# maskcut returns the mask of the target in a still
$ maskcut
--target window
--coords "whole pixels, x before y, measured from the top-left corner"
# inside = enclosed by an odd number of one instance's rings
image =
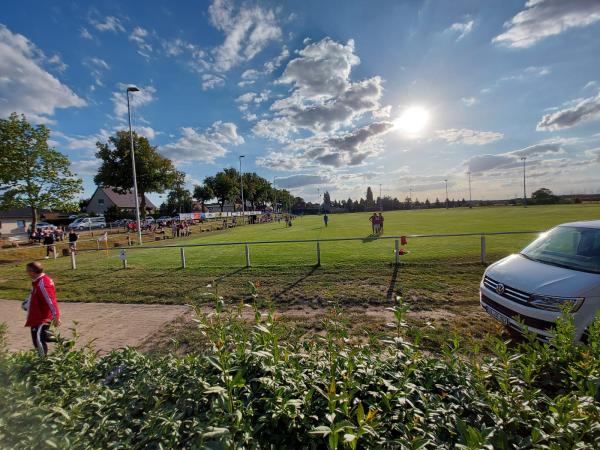
[[[99,200],[98,198],[98,204],[100,205],[104,205],[104,199],[100,198]]]

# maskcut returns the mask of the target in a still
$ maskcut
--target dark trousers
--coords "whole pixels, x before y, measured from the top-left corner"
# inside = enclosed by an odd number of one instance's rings
[[[31,332],[32,342],[34,347],[38,352],[39,356],[44,356],[48,353],[48,348],[47,343],[56,341],[54,334],[49,330],[50,324],[42,324],[40,325],[31,327]]]

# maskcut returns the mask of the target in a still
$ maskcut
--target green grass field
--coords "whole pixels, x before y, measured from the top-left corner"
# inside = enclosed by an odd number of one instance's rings
[[[368,213],[331,215],[329,227],[325,229],[321,217],[311,216],[296,219],[291,229],[276,223],[249,226],[160,242],[175,245],[226,242],[243,242],[360,237],[358,241],[325,242],[321,244],[321,267],[316,267],[316,243],[267,244],[250,246],[252,267],[246,269],[243,245],[186,248],[187,269],[181,269],[179,248],[159,248],[127,249],[129,269],[123,269],[116,250],[79,253],[77,270],[71,270],[69,257],[45,261],[46,270],[55,280],[60,301],[151,303],[208,303],[206,293],[217,293],[230,303],[251,300],[249,282],[259,286],[260,297],[272,301],[279,309],[328,308],[334,303],[353,309],[351,321],[361,334],[375,325],[366,317],[361,317],[360,308],[390,305],[399,294],[410,304],[413,324],[418,326],[428,321],[442,325],[439,329],[479,338],[496,326],[481,310],[478,300],[478,285],[486,265],[480,263],[480,236],[409,239],[406,248],[410,253],[402,257],[400,266],[394,266],[394,239],[372,239]],[[528,230],[545,230],[559,223],[600,218],[600,205],[568,205],[570,206],[508,207],[438,210],[399,211],[385,213],[385,236],[418,234],[477,233]],[[20,300],[26,296],[29,288],[23,262],[0,265],[0,298]],[[519,250],[537,235],[531,234],[487,237],[487,263]],[[291,325],[318,330],[319,318],[310,318]]]
[[[56,277],[64,300],[156,302],[178,303],[195,296],[199,288],[220,277],[224,290],[243,291],[244,280],[256,281],[262,279],[272,293],[288,294],[275,290],[297,282],[304,287],[298,294],[304,299],[327,299],[336,296],[336,285],[343,296],[374,301],[389,291],[389,278],[393,276],[394,240],[372,239],[368,213],[331,215],[329,227],[325,228],[321,217],[311,216],[296,219],[290,229],[281,222],[249,226],[162,242],[171,245],[208,243],[268,241],[360,237],[361,241],[321,242],[321,268],[315,269],[316,243],[263,244],[250,246],[252,269],[245,269],[244,245],[186,248],[187,269],[181,270],[179,248],[149,248],[128,250],[129,270],[122,270],[117,251],[81,253],[78,257],[78,270],[71,271],[69,257],[46,261],[47,271]],[[465,208],[438,210],[395,211],[385,213],[385,236],[418,234],[469,233],[534,230],[545,230],[559,223],[600,218],[600,205],[569,205],[563,206]],[[406,248],[410,253],[402,258],[403,267],[396,276],[404,277],[412,271],[435,274],[439,281],[424,283],[423,289],[444,290],[453,276],[460,271],[447,269],[457,264],[478,263],[480,248],[480,236],[439,238],[410,238]],[[27,282],[22,275],[23,263],[0,266],[0,298],[21,298],[26,294]],[[487,241],[488,262],[516,251],[534,238],[534,234],[505,236],[488,236]],[[384,290],[372,277],[387,279]],[[475,264],[477,279],[483,267]]]

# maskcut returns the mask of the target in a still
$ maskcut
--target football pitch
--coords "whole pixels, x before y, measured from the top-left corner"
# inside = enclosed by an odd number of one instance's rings
[[[372,302],[384,301],[396,287],[396,279],[405,278],[404,287],[414,284],[414,289],[459,292],[462,281],[475,285],[484,268],[479,262],[480,236],[409,238],[399,269],[394,266],[394,240],[374,238],[368,218],[372,213],[332,214],[326,228],[321,216],[297,217],[290,228],[278,222],[239,227],[220,232],[207,233],[156,243],[162,246],[218,243],[271,241],[320,240],[321,267],[316,267],[316,243],[253,244],[249,245],[251,268],[246,268],[244,244],[220,246],[190,247],[185,248],[186,268],[182,270],[180,248],[159,248],[127,249],[128,270],[123,269],[118,250],[82,253],[77,256],[77,270],[71,270],[69,257],[45,261],[47,271],[55,277],[64,300],[160,303],[182,303],[201,295],[207,284],[221,284],[222,292],[236,298],[244,295],[248,280],[263,285],[267,294],[286,301],[336,299]],[[543,231],[561,222],[600,219],[600,204],[578,205],[438,209],[384,212],[385,223],[383,236],[435,234],[486,233],[517,231]],[[23,268],[21,263],[0,266],[0,298],[19,299],[26,295],[28,283],[22,273]],[[487,263],[518,250],[535,238],[535,234],[494,235],[486,238]],[[329,242],[325,239],[360,238],[359,240]]]

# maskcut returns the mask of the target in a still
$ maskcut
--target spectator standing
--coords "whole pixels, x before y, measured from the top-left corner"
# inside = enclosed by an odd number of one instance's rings
[[[384,218],[381,212],[379,214],[379,221],[380,229],[380,233],[383,233],[384,231]]]
[[[43,268],[41,264],[37,262],[29,262],[26,267],[26,271],[32,282],[32,287],[28,299],[22,304],[22,308],[27,311],[26,327],[30,327],[33,346],[38,352],[39,356],[45,356],[48,351],[47,343],[55,341],[54,335],[50,330],[50,325],[60,326],[60,312],[55,293],[55,286],[53,280],[43,272]]]
[[[328,225],[329,218],[328,217],[327,213],[325,213],[323,217],[323,219],[325,227],[329,226]]]
[[[174,219],[171,223],[172,238],[175,238],[177,235],[177,224]]]
[[[371,222],[372,228],[372,234],[375,234],[376,232],[375,226],[376,224],[376,217],[377,217],[375,213],[373,215],[369,217],[369,221]]]
[[[50,252],[52,252],[54,258],[56,257],[55,238],[54,233],[49,230],[44,231],[43,243],[46,247],[46,254],[45,259],[49,259]]]
[[[72,227],[69,231],[68,238],[69,244],[69,248],[72,253],[76,252],[77,241],[78,241],[79,236],[73,228]]]

